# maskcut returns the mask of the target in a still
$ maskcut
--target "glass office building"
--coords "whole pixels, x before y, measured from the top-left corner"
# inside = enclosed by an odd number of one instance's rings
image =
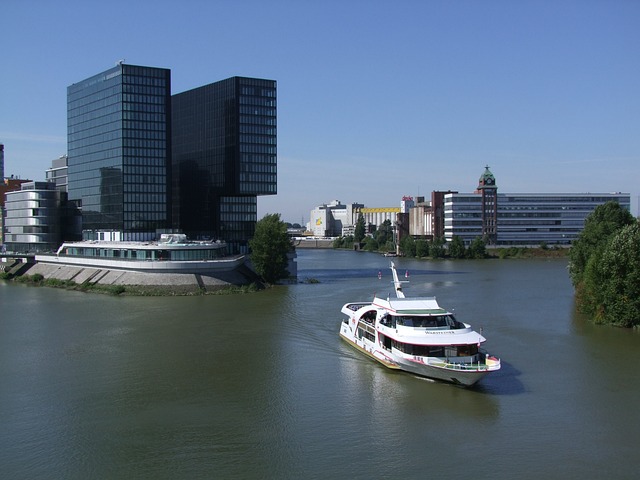
[[[158,232],[170,226],[170,195],[167,188],[170,184],[171,120],[171,81],[169,69],[138,66],[120,63],[113,68],[68,87],[67,95],[68,109],[68,176],[69,200],[74,201],[82,208],[83,239],[94,239],[98,231],[119,231],[123,240],[147,240],[155,238]]]
[[[219,238],[228,242],[233,252],[245,253],[247,241],[253,236],[257,219],[257,196],[277,194],[277,128],[276,81],[241,77],[233,77],[172,96],[172,124],[173,220],[175,228],[179,228],[191,238]]]

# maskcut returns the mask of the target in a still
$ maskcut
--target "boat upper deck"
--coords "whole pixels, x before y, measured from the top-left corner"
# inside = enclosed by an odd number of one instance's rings
[[[435,297],[423,297],[401,298],[395,298],[383,299],[376,297],[373,303],[376,307],[384,308],[392,313],[402,315],[440,315],[449,313],[448,311],[440,307]]]

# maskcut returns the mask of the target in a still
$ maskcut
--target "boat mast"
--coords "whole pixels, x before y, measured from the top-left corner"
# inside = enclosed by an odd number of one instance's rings
[[[392,273],[393,277],[393,281],[397,298],[405,298],[405,296],[402,290],[402,283],[408,283],[399,280],[395,266],[394,262],[392,261],[390,262],[390,266]]]

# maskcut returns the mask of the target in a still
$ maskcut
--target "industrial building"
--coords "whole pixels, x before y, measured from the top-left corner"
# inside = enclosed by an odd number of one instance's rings
[[[353,203],[346,205],[342,204],[339,200],[334,200],[326,204],[322,204],[311,211],[310,216],[310,221],[307,225],[307,230],[317,237],[334,237],[346,235],[352,235],[357,221],[359,212],[364,206],[363,204]]]

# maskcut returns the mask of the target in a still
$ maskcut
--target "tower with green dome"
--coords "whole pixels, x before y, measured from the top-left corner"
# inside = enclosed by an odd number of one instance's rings
[[[482,236],[484,241],[489,245],[495,245],[497,242],[497,214],[498,206],[497,187],[494,175],[489,169],[488,164],[479,180],[479,183],[476,192],[481,194]]]

